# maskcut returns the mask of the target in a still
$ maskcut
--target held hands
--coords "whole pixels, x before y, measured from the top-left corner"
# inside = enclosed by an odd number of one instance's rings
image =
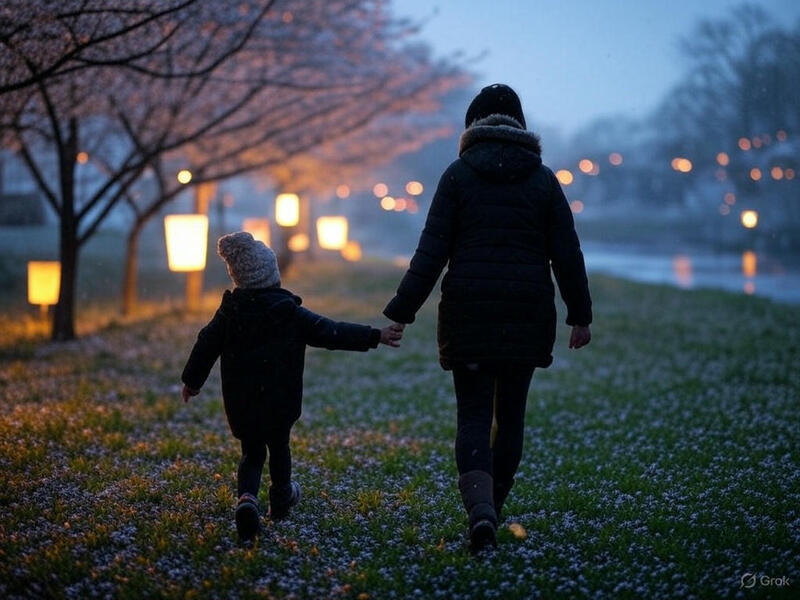
[[[184,402],[188,403],[189,398],[195,396],[199,394],[199,390],[195,390],[189,387],[184,384],[182,390],[181,395]]]
[[[569,342],[569,349],[578,349],[588,344],[591,339],[591,332],[589,326],[580,326],[577,325],[573,326]]]
[[[398,323],[394,323],[381,329],[380,343],[393,347],[399,347],[405,325]]]

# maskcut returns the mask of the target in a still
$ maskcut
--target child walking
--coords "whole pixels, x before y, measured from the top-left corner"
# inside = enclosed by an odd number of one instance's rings
[[[217,252],[225,262],[236,289],[225,291],[219,308],[210,322],[200,331],[182,375],[184,401],[198,394],[217,358],[221,356],[222,393],[226,415],[232,433],[241,443],[242,456],[239,462],[235,519],[238,534],[242,540],[252,539],[260,530],[258,494],[264,464],[269,455],[269,516],[274,520],[283,519],[300,499],[300,487],[291,477],[290,430],[301,414],[302,381],[306,345],[336,349],[362,351],[377,347],[379,342],[396,348],[402,336],[402,326],[392,325],[379,330],[368,326],[334,321],[301,307],[301,298],[281,287],[280,276],[275,255],[272,250],[245,231],[222,236],[217,242]]]

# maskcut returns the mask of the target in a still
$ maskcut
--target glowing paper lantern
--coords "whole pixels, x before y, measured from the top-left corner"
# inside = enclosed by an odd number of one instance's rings
[[[46,307],[57,303],[60,289],[60,263],[57,261],[32,261],[28,263],[28,302],[32,304],[37,304],[42,306],[44,311]]]
[[[753,210],[743,210],[740,216],[742,225],[746,228],[751,229],[755,228],[758,223],[758,215],[757,211]]]
[[[252,234],[255,239],[261,241],[268,246],[270,245],[270,227],[269,220],[264,218],[248,218],[243,221],[243,230]]]
[[[342,216],[325,216],[317,219],[317,235],[321,249],[340,250],[344,248],[347,242],[348,236],[348,222],[346,217]]]
[[[288,248],[293,252],[304,252],[309,248],[310,244],[309,236],[303,233],[299,233],[290,237],[287,243]]]
[[[361,260],[362,256],[362,250],[360,244],[356,240],[352,240],[347,242],[345,246],[341,251],[342,256],[348,261],[353,262],[357,262]]]
[[[297,195],[292,193],[281,193],[276,198],[276,223],[281,226],[290,227],[297,225],[299,221],[299,199]]]
[[[164,219],[169,269],[176,272],[183,272],[200,271],[205,268],[206,262],[208,231],[208,219],[207,215],[191,214],[166,215]]]

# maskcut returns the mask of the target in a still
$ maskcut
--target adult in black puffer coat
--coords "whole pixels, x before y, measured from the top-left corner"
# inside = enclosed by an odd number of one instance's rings
[[[542,164],[539,137],[525,129],[525,120],[518,97],[510,87],[498,84],[483,89],[469,107],[457,158],[442,174],[416,251],[395,295],[383,313],[400,324],[411,324],[447,264],[448,269],[442,281],[438,326],[440,362],[444,368],[453,371],[458,407],[456,454],[462,495],[470,520],[471,542],[475,549],[494,542],[495,520],[510,489],[521,457],[525,402],[534,367],[550,366],[556,329],[556,314],[551,267],[567,307],[566,324],[573,326],[570,347],[581,347],[590,341],[591,302],[583,258],[569,205],[553,172]],[[498,424],[494,444],[490,448],[490,435],[493,413]]]

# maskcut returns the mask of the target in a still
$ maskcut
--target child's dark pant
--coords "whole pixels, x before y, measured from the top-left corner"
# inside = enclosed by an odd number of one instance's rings
[[[272,486],[279,487],[289,484],[291,477],[291,455],[289,446],[290,428],[285,429],[268,431],[264,439],[256,442],[241,440],[242,456],[239,464],[237,493],[240,497],[244,492],[257,496],[263,471],[263,467],[269,450],[269,469]]]
[[[492,474],[495,482],[511,482],[521,460],[523,444],[524,422],[527,395],[534,368],[520,365],[479,365],[472,369],[466,366],[454,368],[453,373],[457,403],[457,434],[455,446],[456,461],[459,474],[480,470]],[[493,412],[497,422],[497,429],[493,447],[490,442]]]

